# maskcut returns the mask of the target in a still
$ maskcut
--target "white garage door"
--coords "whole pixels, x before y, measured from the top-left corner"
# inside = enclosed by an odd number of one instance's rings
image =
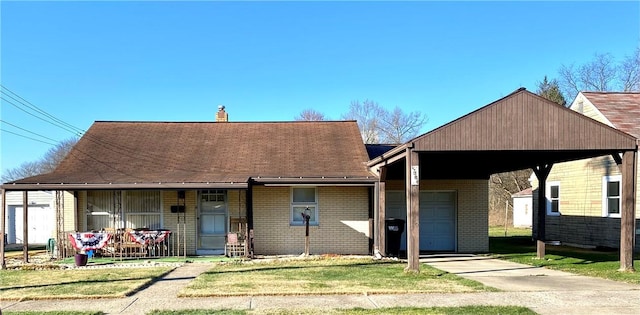
[[[456,196],[455,192],[434,192],[422,191],[420,194],[420,250],[429,251],[456,251],[456,201]],[[406,196],[404,191],[387,191],[385,200],[386,202],[386,218],[392,218],[390,217],[406,220]],[[399,249],[406,250],[406,224]]]
[[[420,195],[420,250],[431,251],[456,251],[456,203],[455,192],[428,192],[422,191]]]
[[[48,239],[52,237],[55,229],[55,211],[51,208],[45,205],[29,205],[28,210],[28,243],[33,244],[46,244]],[[23,238],[23,206],[9,206],[7,235],[9,243],[24,243]],[[13,229],[9,226],[13,225]]]

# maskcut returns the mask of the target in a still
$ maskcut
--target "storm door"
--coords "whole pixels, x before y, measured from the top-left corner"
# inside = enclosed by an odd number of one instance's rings
[[[199,198],[198,243],[197,254],[201,255],[212,254],[220,254],[224,252],[225,240],[227,229],[228,216],[227,201],[227,190],[203,190],[199,192]]]

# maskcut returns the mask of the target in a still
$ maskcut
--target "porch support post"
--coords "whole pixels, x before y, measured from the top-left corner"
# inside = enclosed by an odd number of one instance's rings
[[[539,181],[538,193],[537,216],[536,232],[534,236],[536,240],[537,252],[537,258],[540,259],[544,258],[546,251],[545,245],[546,235],[545,237],[546,231],[546,186],[547,178],[552,168],[553,164],[543,165],[532,168]]]
[[[28,191],[24,190],[26,191],[23,191],[23,261],[26,263],[30,262],[29,261],[28,246]]]
[[[5,229],[6,225],[6,193],[5,189],[1,189],[2,207],[0,211],[0,232],[2,239],[0,243],[0,260],[1,258],[0,269],[6,269],[5,252],[5,245],[4,238],[6,231]]]
[[[637,185],[636,181],[638,160],[637,151],[627,151],[623,153],[621,168],[622,178],[621,188],[622,194],[622,199],[620,239],[620,267],[619,271],[634,271],[633,253],[635,233],[635,214],[636,200],[635,200]]]
[[[405,271],[419,273],[420,270],[419,265],[419,182],[420,178],[419,165],[419,154],[413,150],[413,147],[408,147],[406,157],[406,168],[405,175],[406,193],[407,215],[407,255],[408,265],[405,269]]]
[[[245,241],[248,247],[248,257],[253,259],[254,251],[254,231],[253,208],[253,196],[252,198],[253,192],[253,180],[250,178],[247,183],[246,204],[247,210],[246,208],[247,232],[247,238]]]
[[[55,237],[57,245],[55,249],[56,250],[56,255],[59,259],[64,257],[63,253],[64,243],[65,238],[64,237],[65,226],[64,223],[64,191],[57,190],[55,193],[55,200],[56,222],[56,237]],[[78,213],[75,210],[74,213]]]
[[[380,167],[380,178],[377,184],[378,194],[378,199],[377,203],[378,207],[378,217],[376,225],[376,229],[378,244],[377,243],[379,254],[386,257],[386,231],[385,227],[386,217],[386,178],[387,166]]]

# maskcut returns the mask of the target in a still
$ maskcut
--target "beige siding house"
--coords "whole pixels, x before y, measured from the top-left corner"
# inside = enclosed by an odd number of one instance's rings
[[[547,213],[546,228],[547,238],[567,244],[587,247],[620,248],[621,190],[621,171],[613,157],[609,155],[587,159],[555,164],[552,168],[547,180],[546,195]],[[571,105],[570,109],[638,138],[640,134],[640,93],[594,92],[580,92]],[[639,249],[638,237],[640,233],[640,205],[638,201],[640,197],[640,167],[636,167],[636,205],[635,209],[636,225],[635,249]],[[535,179],[532,183],[534,189],[538,189],[539,183]],[[534,205],[539,203],[534,193]]]

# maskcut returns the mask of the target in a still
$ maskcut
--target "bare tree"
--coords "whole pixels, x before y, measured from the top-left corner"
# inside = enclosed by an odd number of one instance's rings
[[[398,144],[403,143],[417,136],[421,129],[428,120],[426,115],[419,112],[412,112],[405,114],[397,105],[392,112],[386,112],[380,116],[379,128],[380,130],[380,139],[382,143]]]
[[[640,91],[640,47],[638,47],[633,54],[626,56],[619,66],[618,73],[618,80],[622,83],[623,91]]]
[[[15,168],[7,170],[0,178],[2,182],[8,182],[24,178],[47,173],[53,171],[58,164],[62,161],[77,142],[77,138],[71,138],[62,141],[52,148],[49,149],[40,160],[31,162],[26,162]]]
[[[393,111],[389,111],[384,108],[374,101],[366,100],[362,102],[358,101],[352,101],[350,105],[349,112],[343,115],[343,119],[352,120],[356,120],[362,135],[363,141],[368,144],[377,144],[381,143],[394,144],[398,144],[403,143],[416,136],[427,121],[427,116],[419,112],[404,113],[400,108],[396,106]]]
[[[491,175],[489,183],[489,225],[492,226],[509,224],[513,224],[513,216],[505,217],[505,206],[508,209],[512,209],[513,205],[512,194],[519,192],[531,186],[529,179],[532,173],[531,169],[499,173]],[[512,212],[507,212],[507,214]]]
[[[628,56],[618,64],[610,53],[596,53],[593,60],[585,64],[577,66],[575,64],[567,65],[562,65],[559,70],[560,79],[559,83],[562,90],[563,94],[574,98],[580,91],[635,91],[640,90],[640,46],[633,55]]]
[[[295,118],[296,121],[322,121],[326,120],[326,117],[321,113],[313,109],[305,109],[297,116]]]
[[[30,162],[24,162],[18,167],[7,170],[2,176],[2,182],[7,182],[19,179],[33,176],[41,174],[41,165],[39,161],[34,161]]]
[[[362,102],[356,100],[351,102],[348,112],[341,117],[346,120],[356,120],[364,142],[368,144],[376,143],[380,143],[380,119],[385,113],[384,109],[376,102],[370,100],[366,100]]]

